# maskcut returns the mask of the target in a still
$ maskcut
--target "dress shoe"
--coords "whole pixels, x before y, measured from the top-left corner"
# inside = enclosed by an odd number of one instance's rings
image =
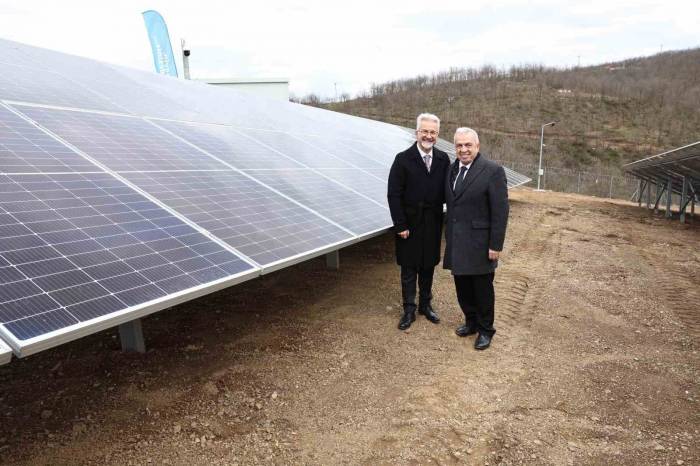
[[[475,334],[477,333],[477,329],[470,325],[464,324],[456,329],[455,332],[458,336],[463,337],[464,337]]]
[[[479,350],[483,350],[487,349],[490,345],[492,338],[493,337],[483,334],[480,333],[477,338],[474,345],[475,349]]]
[[[401,330],[407,330],[416,319],[415,312],[407,311],[405,311],[400,320],[398,327]]]
[[[431,322],[436,324],[440,322],[439,316],[437,314],[432,308],[429,304],[428,306],[423,308],[419,308],[418,312],[426,317]]]

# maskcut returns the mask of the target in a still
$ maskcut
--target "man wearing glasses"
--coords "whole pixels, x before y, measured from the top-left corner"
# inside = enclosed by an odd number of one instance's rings
[[[416,318],[416,281],[419,291],[418,312],[434,323],[438,323],[440,319],[431,306],[434,267],[440,262],[440,247],[443,218],[443,205],[445,201],[444,183],[450,163],[447,154],[434,147],[438,137],[440,121],[437,116],[427,113],[417,116],[416,142],[406,150],[396,155],[388,178],[388,201],[396,235],[396,254],[397,262],[401,267],[401,277],[403,313],[398,326],[400,330],[408,329]]]

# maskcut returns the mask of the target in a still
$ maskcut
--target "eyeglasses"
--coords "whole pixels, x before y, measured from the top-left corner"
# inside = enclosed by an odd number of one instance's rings
[[[421,129],[417,131],[424,136],[436,136],[438,135],[438,131],[433,130],[429,130]]]

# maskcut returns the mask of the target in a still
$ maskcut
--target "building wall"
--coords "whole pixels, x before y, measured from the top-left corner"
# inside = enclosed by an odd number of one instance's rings
[[[289,99],[289,83],[284,81],[266,82],[256,82],[252,81],[246,82],[210,82],[214,80],[202,80],[208,83],[215,86],[234,89],[253,93],[277,100],[288,101]]]

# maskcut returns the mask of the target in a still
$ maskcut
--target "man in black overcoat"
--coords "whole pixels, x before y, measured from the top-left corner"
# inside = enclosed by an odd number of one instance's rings
[[[450,269],[453,275],[459,304],[465,316],[465,324],[456,329],[457,336],[465,336],[478,333],[474,348],[481,350],[488,348],[495,333],[494,325],[494,308],[495,298],[493,282],[500,252],[503,248],[509,211],[506,174],[503,167],[479,154],[479,139],[477,133],[469,128],[457,128],[454,139],[457,159],[450,168],[444,187],[447,206],[446,245],[443,263],[444,268]]]
[[[418,282],[419,294],[418,311],[433,323],[439,323],[439,318],[431,305],[434,267],[440,262],[440,246],[443,220],[444,182],[449,167],[450,161],[446,153],[434,147],[439,134],[439,119],[434,115],[425,113],[418,116],[416,130],[416,143],[396,156],[390,171],[388,182],[388,201],[396,235],[396,254],[397,262],[401,267],[401,277],[403,313],[398,326],[401,330],[407,329],[415,319],[416,282]]]

